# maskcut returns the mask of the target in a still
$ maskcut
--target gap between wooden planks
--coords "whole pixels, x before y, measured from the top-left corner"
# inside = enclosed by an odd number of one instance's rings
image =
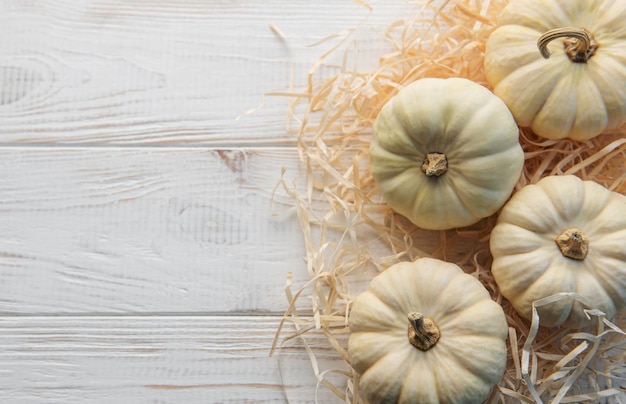
[[[317,393],[319,402],[329,403],[338,402],[324,387],[316,392],[316,381],[306,354],[299,343],[288,343],[271,359],[268,354],[279,318],[268,316],[62,316],[0,317],[0,360],[3,365],[0,371],[0,392],[3,402],[14,403],[29,402],[125,402],[142,403],[165,402],[178,403],[237,402],[311,402]],[[323,336],[311,334],[307,338],[323,368],[344,367],[327,345]]]

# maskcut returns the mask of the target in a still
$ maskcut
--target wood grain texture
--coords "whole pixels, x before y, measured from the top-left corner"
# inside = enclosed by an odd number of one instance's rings
[[[274,402],[313,403],[316,393],[320,403],[339,402],[327,389],[319,390],[305,351],[295,342],[288,343],[275,355],[269,358],[269,352],[279,320],[275,317],[211,317],[197,316],[123,317],[0,317],[0,360],[3,365],[0,371],[0,393],[3,402],[12,403],[44,402],[49,403],[121,402],[144,403],[208,403]],[[322,336],[311,334],[306,338],[319,359],[321,370],[344,368],[325,344]]]
[[[295,88],[303,88],[308,70],[322,53],[336,43],[337,39],[316,47],[308,46],[332,34],[357,27],[352,37],[359,40],[358,60],[361,65],[375,65],[380,55],[390,49],[383,38],[386,25],[418,7],[399,0],[383,2],[370,14],[366,8],[350,1],[221,1],[174,0],[154,2],[136,0],[56,1],[0,1],[0,138],[3,143],[20,142],[79,144],[140,144],[213,145],[294,143],[285,133],[287,98],[271,96],[257,113],[237,118],[260,103],[264,93],[288,90],[293,76]],[[332,72],[341,54],[329,59],[323,67]],[[276,27],[285,35],[282,39],[270,26]]]
[[[278,190],[272,206],[272,191],[280,179],[282,166],[293,175],[300,170],[296,152],[289,149],[237,149],[225,150],[154,148],[92,149],[0,148],[0,276],[0,313],[216,312],[282,312],[286,307],[283,290],[287,273],[293,270],[299,283],[306,279],[302,238],[295,215],[289,213],[289,199]]]

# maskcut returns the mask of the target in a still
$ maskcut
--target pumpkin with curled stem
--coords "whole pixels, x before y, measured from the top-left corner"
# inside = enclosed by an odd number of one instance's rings
[[[562,292],[573,292],[587,300],[592,307],[583,307],[582,303],[571,298],[562,299],[537,309],[541,325],[579,327],[595,324],[583,313],[585,308],[599,309],[611,318],[619,311],[626,309],[626,196],[609,190],[594,181],[584,181],[574,175],[544,177],[536,184],[526,186],[516,193],[504,207],[490,236],[490,248],[493,256],[492,273],[503,295],[524,318],[531,319],[533,302]]]
[[[576,140],[587,140],[607,130],[618,128],[626,122],[626,1],[619,0],[511,0],[498,18],[498,26],[489,37],[486,46],[484,67],[487,79],[495,94],[504,100],[512,112],[520,126],[531,128],[536,134],[549,139],[570,138]]]
[[[510,112],[501,100],[483,86],[463,78],[425,78],[410,84],[384,105],[374,124],[372,141],[369,150],[372,174],[385,200],[392,209],[408,218],[416,225],[426,229],[437,230],[468,226],[496,212],[509,197],[521,174],[524,157],[519,141],[519,130]]]
[[[454,264],[430,258],[421,258],[415,261],[395,264],[374,278],[366,291],[355,299],[349,317],[350,337],[348,343],[348,355],[351,366],[360,374],[360,389],[370,403],[480,403],[487,397],[504,372],[507,355],[505,341],[508,331],[504,312],[478,280]]]

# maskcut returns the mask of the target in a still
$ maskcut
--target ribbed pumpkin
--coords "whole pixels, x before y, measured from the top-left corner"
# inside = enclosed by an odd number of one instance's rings
[[[626,196],[611,191],[593,181],[584,181],[576,176],[547,176],[536,184],[527,186],[517,192],[503,208],[490,238],[490,246],[493,257],[492,273],[502,293],[522,316],[530,319],[533,301],[563,292],[576,293],[591,303],[591,307],[603,311],[610,319],[619,311],[626,309]],[[585,307],[579,302],[570,298],[539,308],[540,324],[547,326],[567,325],[574,328],[592,324],[583,311]]]
[[[491,35],[486,43],[485,66],[486,76],[496,95],[503,99],[512,112],[520,126],[529,127],[540,136],[550,139],[570,138],[577,140],[589,139],[607,130],[619,127],[626,122],[626,0],[511,0],[498,18],[498,27]]]
[[[479,403],[486,398],[503,373],[507,357],[505,341],[508,331],[504,312],[479,281],[454,264],[430,258],[421,258],[413,262],[404,262],[393,265],[374,278],[366,291],[355,299],[349,317],[350,336],[348,344],[348,354],[351,365],[360,375],[360,389],[371,403]]]
[[[502,101],[486,88],[467,79],[457,78],[442,79],[428,78],[419,80],[404,88],[383,107],[374,124],[372,141],[369,150],[372,174],[384,198],[391,208],[409,219],[418,226],[427,229],[446,229],[467,226],[496,212],[509,197],[520,176],[524,157],[518,138],[519,130],[510,112]]]

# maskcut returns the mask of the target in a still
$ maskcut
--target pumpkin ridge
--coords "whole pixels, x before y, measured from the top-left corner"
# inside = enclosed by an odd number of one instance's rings
[[[600,96],[607,118],[607,127],[617,127],[622,125],[626,120],[626,105],[613,100],[626,99],[626,86],[614,86],[614,82],[619,82],[620,78],[613,71],[620,71],[622,77],[626,77],[626,57],[624,57],[624,64],[615,63],[616,56],[610,53],[609,47],[603,47],[604,52],[598,54],[594,61],[595,63],[591,64],[587,72],[589,76],[589,80],[595,87]],[[626,55],[626,46],[622,52]],[[604,91],[601,90],[600,86],[605,87]]]
[[[458,191],[460,187],[457,184],[458,179],[453,177],[449,179],[449,185],[452,190],[452,193],[456,196],[456,200],[457,206],[464,210],[464,215],[469,214],[473,216],[483,216],[484,211],[480,211],[480,207],[474,207],[469,203],[474,201],[470,201],[465,198],[457,196],[462,194]]]
[[[437,307],[437,317],[435,314],[429,315],[438,325],[443,335],[445,332],[444,330],[449,327],[450,321],[449,319],[465,311],[474,305],[482,302],[483,299],[490,298],[487,291],[477,287],[473,284],[466,281],[468,276],[477,281],[473,276],[462,272],[451,278],[445,286],[439,290],[437,297],[433,301],[429,302],[431,306]],[[446,296],[455,296],[459,293],[452,293],[448,290],[454,287],[459,288],[459,285],[462,285],[461,289],[464,289],[464,297],[473,292],[472,300],[463,303],[471,303],[470,306],[460,308],[456,306],[456,300],[454,304],[450,304],[447,300]]]
[[[372,305],[370,304],[369,299],[376,299],[377,302],[376,305],[378,307],[384,308],[384,314],[383,318],[386,319],[389,324],[382,324],[386,327],[382,329],[384,329],[388,326],[392,326],[394,320],[388,317],[389,314],[392,314],[397,310],[389,304],[388,304],[383,300],[376,294],[368,290],[363,293],[370,297],[367,299],[363,299],[366,303],[356,303],[351,309],[351,311],[355,311],[356,306],[356,311],[359,311],[361,305],[364,305],[370,309]],[[359,328],[357,332],[375,332],[380,331],[380,327],[375,329],[371,328],[363,329],[365,328]],[[363,327],[363,325],[359,323],[359,327]]]
[[[589,196],[585,184],[570,177],[561,177],[564,183],[567,180],[568,194],[564,195],[561,193],[551,192],[551,187],[554,181],[547,181],[540,184],[543,194],[547,197],[554,211],[560,220],[557,224],[563,227],[559,232],[564,230],[568,227],[577,227],[577,223],[574,223],[583,209],[585,198]],[[587,229],[581,229],[585,234]],[[575,201],[574,205],[571,201]],[[555,237],[559,234],[554,234]]]
[[[607,293],[611,298],[618,312],[626,309],[626,296],[620,291],[626,289],[626,281],[623,277],[619,276],[620,263],[619,262],[615,265],[606,265],[595,267],[594,275],[600,279],[602,285]]]
[[[605,282],[597,276],[600,274],[593,268],[592,270],[588,267],[584,269],[585,276],[577,276],[576,292],[580,295],[585,297],[594,303],[595,301],[595,308],[601,310],[611,318],[615,312],[617,308],[611,294],[608,293],[606,289]],[[610,303],[608,306],[604,303]]]
[[[379,305],[382,305],[386,307],[392,313],[396,311],[401,310],[404,308],[402,307],[395,307],[392,303],[388,302],[383,298],[379,295],[373,291],[368,291],[373,298],[374,296],[377,300]]]
[[[537,236],[541,236],[543,237],[550,232],[548,226],[541,226],[538,224],[523,220],[524,213],[520,212],[514,212],[508,215],[508,211],[502,211],[498,217],[498,224],[502,223],[501,228],[507,227],[508,228],[518,228],[520,233],[515,235],[517,236],[521,235],[525,236],[525,233],[531,233]],[[497,238],[494,236],[499,235],[499,231],[496,233],[492,232],[489,236],[490,240]],[[506,204],[509,206],[513,206],[515,200],[511,200]]]
[[[441,327],[449,313],[441,308],[447,306],[441,304],[442,298],[445,299],[447,288],[456,283],[459,275],[463,275],[465,273],[454,264],[445,262],[448,272],[448,276],[443,287],[439,285],[430,285],[437,288],[438,292],[435,296],[428,296],[427,301],[422,301],[422,307],[413,307],[409,309],[413,311],[421,310],[425,317],[429,317],[433,319],[438,326]],[[433,269],[435,265],[443,265],[436,260],[431,258],[421,258],[420,261],[425,263],[426,267],[422,268],[422,272],[430,271],[431,277],[434,273],[435,277],[443,276]],[[435,308],[430,310],[425,310],[426,307]]]
[[[481,142],[484,131],[484,121],[495,119],[490,112],[496,109],[506,109],[506,105],[488,89],[480,85],[481,88],[473,88],[462,96],[470,99],[474,98],[472,93],[477,93],[483,102],[480,104],[473,104],[459,108],[457,107],[456,115],[460,115],[463,120],[461,126],[456,122],[460,120],[458,116],[447,117],[445,125],[446,144],[449,150],[447,155],[452,155],[454,150],[464,151],[472,157],[482,149],[487,149],[490,154],[492,150],[491,142]],[[450,127],[450,121],[455,121],[455,127]],[[511,124],[514,120],[511,115]]]
[[[423,214],[443,218],[439,224],[438,228],[432,230],[440,230],[446,228],[457,227],[450,224],[451,221],[457,221],[459,217],[465,217],[467,210],[460,212],[459,208],[453,212],[449,212],[446,216],[446,204],[452,204],[458,208],[460,207],[465,208],[460,200],[459,195],[454,192],[449,185],[452,177],[451,175],[446,175],[440,178],[429,180],[438,182],[438,185],[431,187],[433,192],[429,194],[425,192],[421,192],[414,196],[417,198],[413,200],[411,205],[407,210],[406,217],[418,217]],[[437,199],[440,203],[434,203]],[[398,212],[402,213],[398,208]]]
[[[415,154],[414,150],[418,150],[423,147],[421,139],[410,136],[405,136],[408,131],[406,127],[407,123],[402,120],[396,110],[400,108],[395,99],[391,99],[388,103],[384,105],[379,115],[380,119],[377,118],[373,126],[374,133],[384,133],[384,136],[375,136],[372,140],[372,144],[377,144],[382,149],[393,155],[398,154],[403,155],[407,150],[409,155]],[[399,112],[406,114],[404,110]],[[398,127],[399,125],[400,129],[393,129]]]
[[[574,119],[570,133],[570,138],[574,140],[584,140],[592,133],[599,135],[610,125],[610,118],[608,108],[604,98],[608,91],[603,91],[598,87],[599,83],[591,79],[594,66],[587,66],[584,72],[580,72],[583,77],[579,79],[576,88],[577,97],[579,101],[574,115]],[[599,101],[591,107],[583,101],[587,98],[592,98]]]
[[[498,223],[504,223],[544,236],[553,237],[557,235],[553,233],[559,230],[560,224],[554,219],[558,214],[555,207],[549,203],[549,198],[547,194],[550,190],[550,187],[545,187],[541,185],[545,183],[528,184],[517,192],[507,203],[505,207],[501,212],[498,218]],[[526,202],[530,197],[533,201],[532,205]],[[541,206],[540,210],[533,208],[537,206]],[[557,177],[545,177],[551,179]]]
[[[544,107],[549,96],[556,86],[557,78],[561,75],[553,68],[548,69],[547,63],[555,63],[539,59],[510,71],[506,76],[505,76],[496,84],[494,89],[496,94],[504,99],[521,126],[531,127],[536,116]],[[548,70],[540,77],[544,80],[540,85],[541,93],[532,90],[528,86],[524,86],[521,93],[516,94],[515,100],[507,97],[508,88],[517,88],[522,85],[517,83],[527,83],[533,80],[536,71],[544,69]],[[519,109],[522,108],[527,116],[522,116]],[[532,109],[529,109],[529,105],[532,105]]]
[[[626,39],[626,31],[620,35],[612,30],[607,30],[607,28],[616,25],[623,25],[623,14],[626,13],[626,7],[624,7],[624,3],[619,1],[613,1],[609,5],[605,0],[604,4],[599,4],[594,8],[598,13],[593,20],[597,23],[597,21],[602,21],[602,23],[592,27],[589,28],[592,29],[600,35],[615,35],[619,38]],[[616,10],[612,8],[614,6]]]
[[[409,312],[422,310],[426,305],[423,296],[415,295],[410,295],[410,301],[405,299],[393,299],[385,293],[390,291],[387,287],[377,286],[380,284],[391,284],[396,286],[395,291],[401,291],[407,287],[407,283],[416,284],[427,274],[432,274],[429,267],[422,269],[419,274],[415,272],[410,262],[399,262],[395,271],[389,272],[389,268],[380,273],[378,277],[373,280],[366,292],[377,299],[378,303],[383,305],[392,313],[398,312],[403,314],[397,316],[397,322],[398,326],[406,335],[406,327],[407,323],[406,316]],[[424,313],[428,317],[432,317],[431,313]],[[430,262],[424,265],[435,265]],[[430,258],[421,258],[426,261]],[[379,293],[383,293],[382,297]]]
[[[492,266],[492,272],[496,280],[504,297],[512,303],[515,296],[519,295],[526,291],[530,290],[534,285],[542,279],[547,269],[552,263],[554,259],[549,262],[545,263],[543,267],[539,269],[534,266],[530,272],[526,265],[530,262],[521,258],[508,260],[504,266],[506,269],[502,268],[501,258],[494,258]],[[523,279],[518,276],[519,272],[524,274]],[[516,268],[513,270],[508,270],[512,267]],[[533,254],[531,252],[525,254]]]
[[[596,80],[589,80],[590,84],[597,95],[599,100],[602,102],[602,110],[604,111],[604,115],[605,121],[603,131],[609,123],[609,108],[605,99],[606,95],[605,91],[601,89]],[[592,73],[589,71],[586,74],[590,76]],[[593,68],[591,68],[587,70],[593,70]]]
[[[453,361],[460,367],[468,370],[480,379],[487,384],[493,384],[495,374],[499,374],[498,380],[505,369],[506,363],[505,355],[501,356],[504,358],[499,365],[500,369],[489,366],[480,365],[475,367],[475,354],[484,354],[484,358],[480,358],[482,362],[490,357],[489,350],[481,349],[489,344],[490,349],[495,349],[492,344],[503,345],[499,347],[501,351],[506,352],[506,346],[503,339],[499,339],[492,337],[480,336],[476,344],[471,343],[472,347],[468,347],[464,344],[462,349],[458,349],[461,345],[452,343],[449,339],[447,345],[448,360]],[[467,336],[456,336],[451,340],[461,339],[465,342],[475,338],[467,338]],[[486,370],[495,370],[494,374],[484,372]],[[472,352],[471,357],[463,353]],[[487,339],[494,341],[486,341]]]
[[[399,403],[411,402],[412,391],[409,389],[415,387],[416,383],[422,383],[426,380],[426,384],[430,381],[434,380],[435,376],[432,370],[433,363],[437,363],[440,359],[435,351],[432,351],[428,356],[424,355],[423,359],[428,363],[424,366],[414,366],[408,367],[407,372],[402,380],[402,384],[399,391],[398,398]],[[429,398],[439,400],[436,391],[433,393],[429,391]],[[425,377],[424,372],[428,372],[429,378]]]
[[[382,333],[379,330],[369,330],[365,331],[352,332],[348,341],[349,359],[352,366],[360,373],[370,368],[389,353],[384,351],[384,346],[390,343],[402,343],[405,339],[405,335],[384,335],[388,332]],[[361,349],[356,351],[367,350],[366,354],[367,360],[364,360],[363,354],[355,354],[353,347],[357,346]]]
[[[470,336],[479,335],[490,338],[494,331],[486,326],[483,330],[470,329],[472,324],[476,324],[466,319],[472,318],[476,318],[476,322],[496,323],[496,318],[487,319],[477,317],[471,313],[476,311],[477,309],[481,309],[480,305],[484,305],[483,309],[488,309],[493,307],[497,303],[489,298],[477,296],[475,300],[468,305],[454,311],[450,311],[446,312],[446,321],[442,321],[443,325],[440,326],[442,335],[446,334],[448,335],[452,334],[454,336],[448,338],[448,344],[450,339],[463,338]],[[455,346],[453,343],[451,347]]]
[[[540,276],[529,283],[524,285],[525,289],[518,292],[520,294],[512,299],[507,298],[516,308],[522,306],[519,301],[529,302],[523,305],[528,307],[528,315],[531,315],[531,304],[536,300],[550,296],[558,292],[571,293],[578,293],[578,287],[577,276],[575,272],[578,268],[569,269],[571,263],[567,262],[563,264],[564,260],[570,260],[562,256],[560,253],[554,254],[546,268],[541,271]],[[551,305],[559,305],[563,308],[560,311],[563,320],[559,325],[570,317],[574,306],[574,300],[563,300],[557,303]],[[542,283],[546,283],[559,286],[557,290],[546,293],[541,293]],[[541,312],[546,309],[539,309],[540,315],[540,321],[545,321],[545,314],[541,316]],[[568,275],[567,278],[554,274],[564,273]],[[584,265],[573,265],[575,266],[585,266]],[[532,299],[527,296],[534,296]]]
[[[506,146],[506,148],[502,146],[496,151],[491,150],[487,151],[483,154],[478,154],[478,150],[474,149],[469,151],[465,148],[457,148],[447,153],[448,160],[457,161],[462,161],[466,159],[479,160],[483,159],[488,160],[503,154],[511,154],[512,151],[518,149],[519,143],[519,137],[515,141],[511,140],[509,145]],[[464,174],[463,170],[456,170],[460,174]]]
[[[454,176],[450,176],[450,185],[456,194],[464,195],[459,199],[463,201],[465,209],[475,215],[485,217],[495,213],[499,208],[494,207],[487,209],[474,202],[487,195],[491,198],[500,200],[505,193],[508,197],[512,192],[507,191],[514,186],[513,181],[505,187],[502,186],[502,182],[497,180],[495,173],[493,178],[479,175],[471,175],[477,170],[471,169],[458,169],[454,171]],[[505,162],[511,163],[511,154],[517,146],[517,144],[509,148],[490,155],[479,157],[474,157],[470,164],[485,165],[494,160],[498,163],[501,156]],[[497,163],[493,170],[497,174]],[[481,194],[481,198],[476,196]]]
[[[610,211],[616,201],[615,194],[611,193],[606,193],[604,187],[597,183],[588,181],[583,181],[584,195],[581,203],[582,217],[577,218],[585,226],[589,234],[594,238],[608,230],[616,230],[612,225],[607,228],[601,225],[607,222],[613,223],[617,223],[617,229],[626,227],[626,216],[619,220],[620,216],[619,213],[615,217],[611,217],[607,220],[602,220]],[[616,210],[623,212],[618,205]],[[626,205],[626,197],[619,195],[624,198],[624,202]]]
[[[517,143],[512,141],[513,137],[509,138],[489,128],[489,135],[485,134],[485,122],[504,121],[499,126],[503,126],[510,121],[512,128],[515,124],[515,120],[505,103],[490,90],[486,87],[474,90],[480,96],[485,95],[481,98],[482,104],[472,104],[471,108],[464,112],[468,119],[449,142],[450,148],[463,151],[470,149],[470,155],[475,156],[477,152],[484,148],[492,152],[492,148],[486,145],[493,146],[494,137],[499,143],[508,144],[510,141],[512,147]],[[502,116],[494,116],[492,112],[496,109],[502,109]],[[466,97],[472,97],[472,93],[467,93]],[[475,140],[484,140],[484,142],[478,142]],[[459,140],[466,140],[463,144]]]
[[[483,396],[485,395],[484,389],[475,387],[481,384],[476,382],[483,379],[463,366],[450,366],[450,362],[457,365],[459,364],[454,355],[447,355],[445,359],[438,361],[438,366],[433,366],[434,382],[437,387],[437,391],[446,393],[443,397],[439,394],[439,401],[443,403],[465,403],[469,404],[473,401],[468,401],[467,395],[473,396],[477,395],[477,390],[481,391]],[[456,385],[460,379],[462,383],[474,387],[474,391],[464,394],[459,393],[460,387]],[[460,397],[461,399],[452,400],[451,397]],[[454,374],[455,378],[450,378],[449,374]],[[454,373],[449,369],[455,369]],[[490,380],[491,384],[496,383]]]
[[[536,51],[536,47],[532,44],[533,40],[541,35],[541,32],[533,28],[510,25],[503,25],[498,27],[488,39],[486,44],[485,65],[485,74],[488,81],[492,86],[502,80],[517,68],[538,62]]]
[[[382,147],[378,147],[374,153],[373,158],[379,160],[392,161],[396,159],[402,159],[402,167],[397,167],[393,170],[389,169],[390,164],[386,164],[387,169],[381,172],[378,170],[372,169],[372,173],[375,174],[379,181],[386,181],[390,178],[394,178],[413,169],[417,168],[416,155],[411,153],[400,154],[396,154]],[[396,163],[396,166],[401,165]]]
[[[549,30],[551,26],[562,26],[568,20],[568,16],[560,5],[554,1],[548,1],[538,5],[536,0],[529,1],[523,0],[514,2],[510,2],[499,17],[500,24],[519,25],[543,31]]]
[[[577,109],[579,101],[579,94],[571,89],[577,88],[576,84],[570,74],[563,73],[558,75],[557,79],[547,98],[544,101],[541,107],[534,117],[531,127],[538,135],[543,136],[549,133],[552,138],[562,139],[568,137],[574,125],[576,116],[575,112]],[[557,116],[554,110],[558,111],[565,110]],[[561,117],[564,119],[555,119]]]
[[[401,387],[399,386],[388,388],[386,390],[382,390],[385,384],[383,379],[381,377],[377,377],[380,372],[388,367],[387,362],[391,362],[394,366],[394,371],[402,371],[405,369],[398,369],[398,365],[403,366],[403,361],[393,357],[398,356],[398,351],[390,351],[376,362],[370,367],[361,372],[360,377],[361,381],[367,380],[372,377],[374,381],[379,381],[378,386],[374,386],[374,391],[370,394],[375,397],[398,396]],[[361,383],[361,390],[369,390],[363,387],[372,387],[372,383]]]
[[[593,259],[596,253],[601,253],[602,257],[620,262],[626,262],[626,250],[622,248],[617,248],[614,246],[622,246],[626,244],[626,222],[623,229],[618,231],[615,231],[608,235],[604,235],[594,232],[590,232],[594,240],[595,247],[590,251],[590,255]],[[606,245],[613,242],[613,245],[608,246]]]
[[[550,235],[537,232],[508,223],[501,223],[492,233],[489,237],[489,242],[492,254],[513,256],[524,254],[531,254],[541,248],[548,250],[547,242]],[[533,237],[529,242],[528,237]]]
[[[399,92],[394,98],[389,101],[390,105],[390,111],[392,111],[396,121],[402,129],[404,133],[414,145],[414,150],[418,150],[423,153],[434,152],[446,152],[443,150],[427,150],[430,148],[440,148],[439,144],[442,140],[440,135],[446,133],[447,127],[442,110],[435,105],[424,104],[420,104],[420,114],[406,108],[409,103],[406,99],[409,94],[410,96],[411,87],[424,86],[423,93],[437,93],[441,92],[441,84],[438,80],[430,79],[422,79],[412,83]],[[450,104],[447,99],[443,104],[447,106]],[[382,110],[377,116],[385,115]],[[424,119],[425,116],[429,118]]]

